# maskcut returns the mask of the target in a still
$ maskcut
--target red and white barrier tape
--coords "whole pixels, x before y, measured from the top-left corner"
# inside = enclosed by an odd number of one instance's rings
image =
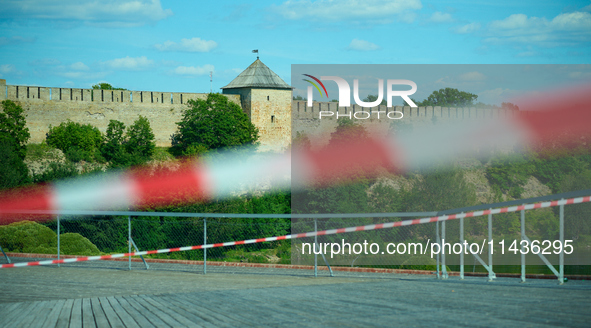
[[[257,243],[289,239],[293,239],[325,235],[329,235],[336,234],[359,231],[367,231],[420,224],[464,218],[475,217],[491,214],[505,213],[564,205],[591,202],[591,196],[581,197],[529,204],[457,214],[409,220],[353,227],[342,228],[280,236],[210,244],[146,251],[98,256],[93,256],[52,260],[3,264],[0,268],[8,268],[57,264],[98,260],[104,260],[124,257],[166,253],[231,246]]]

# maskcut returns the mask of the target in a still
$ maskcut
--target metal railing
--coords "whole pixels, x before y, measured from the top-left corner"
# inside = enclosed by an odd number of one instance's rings
[[[540,202],[585,196],[591,195],[591,189],[579,191],[513,201],[482,205],[436,212],[392,213],[320,214],[236,214],[202,213],[149,212],[127,211],[23,211],[19,213],[57,215],[55,230],[57,234],[57,258],[60,259],[62,229],[66,224],[66,230],[70,232],[75,230],[67,226],[75,222],[84,221],[78,218],[66,220],[63,218],[75,216],[94,216],[127,217],[126,245],[128,253],[132,253],[132,247],[137,251],[150,249],[148,244],[131,236],[133,232],[144,234],[149,227],[155,227],[175,223],[179,225],[179,221],[163,221],[159,223],[155,221],[142,221],[139,217],[180,218],[189,218],[193,221],[183,221],[186,227],[178,235],[188,234],[192,235],[191,244],[207,244],[208,237],[208,218],[215,219],[227,219],[231,218],[248,219],[314,219],[314,232],[318,231],[318,219],[349,218],[393,218],[428,217],[457,214],[502,207],[515,206],[527,203]],[[564,247],[559,254],[558,271],[543,254],[537,254],[545,264],[556,276],[561,284],[564,280]],[[493,253],[491,247],[488,252],[488,261],[486,262],[477,254],[471,254],[487,270],[489,282],[497,278],[493,268]],[[450,277],[446,268],[447,261],[445,254],[437,254],[436,265],[436,276],[443,279]],[[446,230],[446,221],[436,222],[434,239],[441,248],[446,237],[450,232]],[[250,223],[243,226],[256,232],[250,235],[244,235],[250,238],[268,237],[263,234],[266,229],[258,229],[254,226],[265,226],[272,223]],[[559,240],[563,246],[565,237],[564,222],[564,203],[559,208]],[[525,210],[520,210],[520,234],[521,240],[531,242],[526,233]],[[458,241],[462,244],[465,240],[465,229],[464,218],[459,218]],[[493,240],[493,214],[488,214],[487,229],[488,240]],[[222,238],[216,232],[222,229],[224,224],[234,224],[226,222],[209,222],[215,229],[211,231],[218,239]],[[526,258],[522,251],[521,260],[521,281],[525,282],[526,274]],[[460,279],[464,279],[464,254],[466,249],[462,248],[460,255]],[[207,249],[202,249],[203,273],[207,274]],[[314,254],[314,275],[317,276],[318,263],[316,254]],[[333,272],[327,259],[322,255],[332,277]],[[11,260],[4,252],[0,244],[0,249],[9,264]],[[131,254],[128,259],[128,269],[132,269]],[[195,239],[202,229],[202,240]],[[314,235],[314,243],[318,245],[318,236]],[[120,231],[125,223],[119,222],[118,226]],[[149,268],[148,263],[141,257],[145,267]],[[224,242],[229,240],[214,240],[218,242]],[[186,246],[187,245],[173,245],[173,247]],[[407,238],[402,234],[401,239]],[[389,229],[396,231],[401,229]],[[200,228],[195,228],[201,224]]]
[[[497,208],[517,206],[527,204],[559,200],[563,201],[567,199],[587,196],[591,195],[591,188],[586,190],[576,191],[518,200],[466,207],[438,212],[438,216],[492,209]],[[520,261],[521,271],[520,276],[521,282],[526,282],[526,254],[524,245],[531,245],[532,241],[528,237],[526,233],[526,209],[519,210],[520,216],[519,224],[520,230]],[[561,285],[564,281],[564,247],[561,247],[561,251],[557,254],[559,258],[558,270],[551,264],[549,260],[545,257],[543,252],[531,253],[538,256],[556,277]],[[493,268],[493,248],[489,247],[488,252],[488,264],[477,254],[470,253],[484,268],[488,273],[488,280],[492,281],[497,278]],[[440,257],[438,253],[437,260],[437,278],[446,280],[449,276],[446,269],[446,259],[445,254],[441,254],[441,266],[440,263]],[[559,237],[560,245],[565,245],[564,210],[565,203],[559,205]],[[442,248],[440,237],[445,240],[446,232],[446,222],[442,220],[441,225],[437,221],[436,228],[436,237]],[[493,240],[493,214],[489,212],[487,223],[487,233],[489,242]],[[459,242],[464,246],[464,218],[459,218]],[[460,254],[460,279],[464,279],[464,262],[465,248],[462,248]]]

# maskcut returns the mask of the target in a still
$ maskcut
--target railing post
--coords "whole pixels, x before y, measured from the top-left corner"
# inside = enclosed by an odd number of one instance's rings
[[[131,269],[131,230],[131,216],[128,216],[128,255],[129,253],[128,260],[128,267],[131,272]]]
[[[464,246],[464,219],[462,216],[460,219],[460,244],[462,245],[461,249],[460,258],[460,279],[463,280],[464,278],[464,251],[465,253]]]
[[[559,210],[559,220],[560,218],[559,225],[559,230],[560,230],[559,234],[561,245],[562,245],[560,254],[559,255],[559,284],[563,284],[564,282],[564,204],[561,204]]]
[[[522,242],[521,245],[521,281],[522,283],[526,281],[526,276],[525,257],[525,250]],[[525,235],[525,210],[521,210],[520,220],[521,230],[521,241],[522,241],[526,240]]]
[[[206,218],[203,218],[204,227],[203,244],[204,245],[208,244],[207,243],[207,229]],[[203,270],[203,274],[205,275],[207,271],[206,269],[207,265],[207,248],[205,248],[203,249],[204,253]]]
[[[442,278],[447,280],[448,276],[448,275],[446,267],[446,258],[445,253],[443,248],[445,239],[446,231],[446,221],[442,221],[442,233],[441,231],[442,239],[442,246],[441,250],[442,266],[441,264]]]
[[[440,250],[436,255],[436,274],[438,280],[440,277],[440,260],[441,246],[441,242],[439,234],[439,221],[436,221],[436,243],[439,244],[440,248],[439,250]]]
[[[12,263],[11,262],[10,258],[7,255],[2,248],[0,244],[0,250],[4,256],[8,264]]]
[[[488,279],[489,277],[489,281],[493,281],[496,277],[493,272],[493,248],[494,244],[492,241],[493,239],[492,234],[493,236],[492,227],[492,213],[489,213],[488,218],[488,236],[490,244],[488,258],[489,274]]]
[[[60,260],[60,217],[61,216],[57,215],[57,259]],[[60,265],[58,262],[58,267],[60,267]]]
[[[313,249],[314,257],[314,277],[317,277],[317,255],[315,251]],[[315,217],[314,222],[314,228],[315,234],[317,231],[317,220]],[[318,247],[317,239],[317,235],[315,235],[314,238],[314,243],[315,247]]]

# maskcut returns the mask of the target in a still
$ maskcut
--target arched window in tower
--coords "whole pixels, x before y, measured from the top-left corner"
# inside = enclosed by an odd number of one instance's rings
[[[270,98],[271,97],[267,96],[267,100],[270,100]]]
[[[275,117],[273,114],[271,117],[271,123],[275,123]]]

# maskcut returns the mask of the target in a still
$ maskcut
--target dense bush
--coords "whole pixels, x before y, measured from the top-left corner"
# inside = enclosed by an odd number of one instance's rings
[[[127,130],[125,134],[125,123],[115,120],[111,120],[108,126],[104,144],[102,145],[101,152],[105,159],[110,162],[110,167],[126,167],[134,165],[138,165],[147,162],[151,158],[155,151],[155,137],[148,121],[146,117],[140,116]]]
[[[95,127],[89,124],[82,124],[70,121],[66,121],[55,127],[51,126],[46,138],[47,144],[63,151],[66,157],[73,162],[78,162],[82,160],[88,161],[101,160],[100,149],[103,139],[101,132]]]
[[[93,244],[86,238],[77,233],[63,233],[60,237],[60,253],[70,255],[84,255],[89,256],[96,255],[100,255],[101,253],[95,245]]]
[[[591,203],[586,203],[582,204],[578,204],[564,207],[565,227],[565,235],[576,241],[582,237],[587,244],[584,246],[588,247],[591,246],[591,224],[588,222],[591,217]],[[591,188],[591,168],[577,175],[570,175],[564,178],[559,187],[559,191],[563,192],[581,190],[587,189]]]
[[[126,136],[127,140],[125,146],[128,154],[133,154],[143,162],[148,161],[154,153],[155,147],[155,137],[148,121],[146,117],[140,116],[128,129]]]
[[[26,153],[26,145],[30,137],[30,133],[26,125],[26,119],[22,107],[10,100],[6,100],[1,103],[2,107],[2,111],[0,111],[0,142],[7,142],[11,143],[17,155],[24,160]]]
[[[253,125],[248,117],[242,110],[240,106],[228,100],[225,96],[218,94],[209,94],[206,100],[189,100],[188,105],[189,108],[185,111],[181,122],[177,122],[178,130],[172,137],[172,145],[178,155],[185,154],[191,146],[201,146],[208,150],[212,150],[222,148],[233,148],[243,145],[256,145],[259,137],[257,128]]]
[[[29,183],[30,182],[29,171],[23,160],[19,155],[17,148],[14,143],[7,139],[0,140],[0,189],[5,189],[12,188]]]
[[[23,253],[57,254],[57,234],[49,228],[38,223],[29,221],[20,221],[4,226],[0,226],[0,245],[7,251]],[[102,253],[89,240],[76,233],[66,233],[60,235],[60,253],[68,255],[99,255]]]
[[[0,111],[0,189],[11,188],[26,184],[30,182],[29,173],[24,161],[26,154],[26,144],[30,136],[26,123],[24,112],[21,106],[9,100],[6,100],[1,103],[2,111]]]
[[[487,178],[493,187],[500,191],[508,194],[514,198],[520,198],[523,191],[523,186],[529,177],[534,172],[535,167],[531,156],[520,154],[514,154],[506,155],[502,154],[494,157],[490,160],[490,165],[486,170]]]
[[[35,253],[55,253],[57,250],[57,237],[55,232],[48,228],[35,222],[27,221],[20,221],[4,226],[0,226],[0,244],[5,250],[14,252]]]
[[[125,123],[115,120],[110,120],[106,133],[105,140],[104,144],[102,146],[101,151],[104,158],[108,161],[117,161],[124,156],[125,150],[124,144],[125,140],[124,134],[125,132]]]
[[[34,175],[33,180],[36,183],[41,183],[78,176],[79,174],[78,170],[74,164],[70,162],[60,163],[62,162],[49,162],[49,166],[46,170],[39,174]]]

